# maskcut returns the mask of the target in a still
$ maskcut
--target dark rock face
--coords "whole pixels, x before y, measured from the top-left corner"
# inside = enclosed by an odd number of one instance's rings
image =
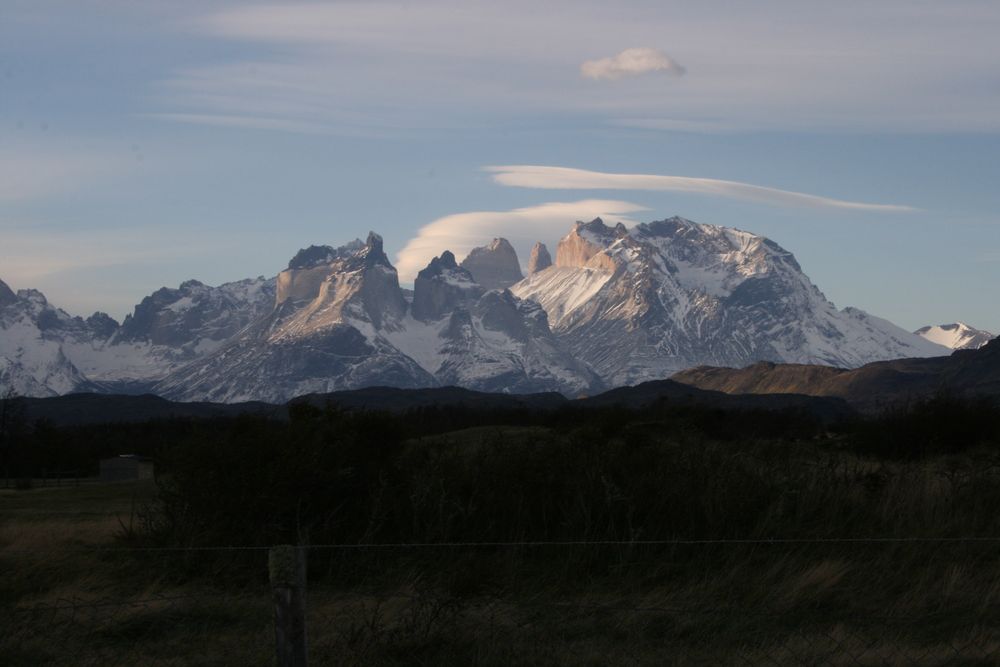
[[[11,290],[7,284],[0,280],[0,308],[18,301],[15,293]]]
[[[537,242],[533,247],[530,255],[527,270],[529,276],[545,269],[552,265],[552,258],[546,246],[542,242]]]
[[[98,311],[85,320],[87,326],[97,340],[107,340],[117,331],[120,326],[118,322],[106,313]]]
[[[299,251],[289,262],[287,269],[304,269],[323,264],[330,264],[335,260],[344,258],[364,247],[365,243],[359,239],[355,239],[354,241],[338,248],[334,248],[326,245],[320,246],[313,245]]]
[[[414,318],[425,321],[436,321],[458,308],[463,307],[479,298],[483,292],[483,288],[475,282],[470,272],[458,265],[453,254],[446,250],[440,257],[432,259],[429,265],[419,273],[415,280],[412,313]]]
[[[516,252],[507,240],[502,238],[496,238],[489,245],[473,249],[461,263],[461,267],[469,271],[475,281],[487,290],[502,289],[509,287],[523,278]]]
[[[544,318],[544,311],[533,302],[523,302],[515,297],[509,290],[489,292],[476,304],[474,312],[481,320],[482,325],[485,329],[504,333],[513,340],[521,342],[527,341],[531,335],[543,335],[548,332],[547,322],[544,326],[544,331],[535,323],[525,318],[525,314],[537,315],[539,310]]]

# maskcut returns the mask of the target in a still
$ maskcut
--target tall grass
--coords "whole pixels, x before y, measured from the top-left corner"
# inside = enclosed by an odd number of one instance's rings
[[[342,664],[835,664],[853,652],[873,663],[947,664],[968,643],[984,655],[1000,647],[1000,545],[983,542],[863,542],[865,538],[1000,537],[1000,445],[990,407],[936,404],[832,426],[799,414],[739,413],[654,407],[644,411],[489,415],[492,425],[471,426],[470,412],[427,411],[416,418],[297,408],[288,423],[252,418],[184,425],[159,441],[156,493],[127,531],[118,528],[117,546],[149,547],[262,546],[290,542],[310,545],[310,623],[314,659]],[[263,552],[149,552],[24,560],[12,553],[17,543],[43,545],[45,540],[23,516],[0,536],[2,595],[15,605],[84,593],[133,597],[194,590],[218,601],[251,590],[257,595],[248,601],[179,608],[167,614],[156,605],[122,615],[127,624],[94,638],[92,629],[75,627],[65,641],[131,656],[138,641],[161,660],[186,645],[203,647],[202,662],[225,665],[227,652],[245,661],[268,660],[259,633],[268,630]],[[712,540],[768,540],[774,538],[859,538],[849,543],[719,543]],[[56,650],[48,642],[20,645],[24,664]],[[87,531],[52,522],[74,546],[87,544]],[[484,542],[532,543],[553,541],[616,542],[612,544],[475,546]],[[640,544],[647,540],[705,540],[694,544]],[[948,440],[948,419],[973,423],[956,429]],[[442,545],[399,549],[398,544]],[[343,550],[328,546],[377,545]]]

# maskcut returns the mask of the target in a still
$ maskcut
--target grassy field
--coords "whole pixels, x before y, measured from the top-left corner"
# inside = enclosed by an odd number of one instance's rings
[[[971,542],[705,543],[697,544],[323,549],[309,552],[308,620],[312,663],[352,665],[859,664],[993,665],[1000,659],[1000,544]],[[878,460],[844,450],[837,439],[803,442],[717,442],[696,438],[659,438],[657,426],[639,425],[594,449],[612,458],[597,460],[569,434],[545,427],[479,427],[403,441],[397,455],[410,486],[401,497],[416,507],[407,516],[441,535],[444,525],[462,531],[461,517],[495,517],[483,535],[551,513],[573,523],[569,529],[594,539],[615,522],[702,521],[707,535],[724,538],[728,526],[749,525],[756,536],[824,535],[947,536],[998,534],[995,502],[1000,490],[994,454],[987,450],[901,462]],[[0,493],[0,652],[6,665],[68,664],[273,665],[271,610],[266,574],[266,550],[220,551],[154,546],[141,538],[158,490],[150,483],[91,484]],[[201,512],[217,501],[236,525],[245,517],[224,502],[234,489],[207,484]],[[276,492],[263,476],[245,480],[251,491],[269,498]],[[643,487],[624,487],[613,466],[623,456],[632,462],[623,471]],[[644,519],[627,505],[630,497],[640,498],[660,514]],[[252,459],[246,472],[228,471],[228,475],[272,474],[266,460]],[[249,513],[259,516],[251,496],[240,496]]]
[[[18,490],[0,490],[0,605],[11,614],[3,617],[8,630],[0,635],[0,654],[4,665],[219,664],[268,664],[270,643],[266,589],[261,588],[256,596],[239,595],[200,583],[177,583],[136,556],[109,550],[124,548],[123,537],[138,519],[141,509],[156,495],[153,482],[98,483],[88,480],[79,485]]]
[[[101,559],[95,548],[115,547],[118,536],[135,520],[138,510],[154,496],[155,488],[152,482],[102,484],[87,480],[76,486],[49,487],[26,490],[0,489],[0,556],[6,566],[0,574],[0,596],[5,600],[36,603],[72,596],[101,596],[120,593],[131,582],[111,563]]]

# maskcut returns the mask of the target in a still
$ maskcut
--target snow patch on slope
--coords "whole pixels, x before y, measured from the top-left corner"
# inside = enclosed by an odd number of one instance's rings
[[[444,361],[445,357],[441,349],[445,341],[442,338],[442,333],[448,322],[448,318],[429,323],[418,320],[407,314],[398,330],[386,332],[383,335],[392,345],[412,359],[431,375],[436,374],[439,370]]]
[[[548,316],[550,326],[556,328],[564,318],[581,306],[587,303],[612,277],[612,272],[599,269],[552,266],[532,275],[513,286],[510,291],[517,297],[534,301],[542,306]]]

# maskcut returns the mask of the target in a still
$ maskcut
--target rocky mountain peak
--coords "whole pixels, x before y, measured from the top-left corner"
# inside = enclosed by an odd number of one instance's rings
[[[26,289],[19,289],[16,294],[19,301],[26,302],[32,308],[36,310],[48,308],[49,303],[46,297],[41,291],[31,288]]]
[[[384,251],[383,237],[371,230],[366,240],[364,246],[358,254],[359,256],[364,258],[366,267],[383,266],[395,270]]]
[[[96,313],[85,322],[98,338],[104,331],[112,331],[116,343],[146,343],[185,351],[183,357],[194,353],[192,348],[221,341],[233,335],[252,320],[273,306],[274,280],[261,278],[248,279],[213,287],[196,280],[185,281],[176,288],[162,287],[142,300],[118,327],[112,318],[103,313]]]
[[[120,325],[116,320],[106,313],[97,311],[85,320],[86,326],[93,334],[97,340],[106,340],[116,333]]]
[[[461,267],[469,271],[477,283],[487,290],[508,288],[523,278],[516,252],[509,242],[503,238],[496,238],[486,246],[474,248],[461,263]]]
[[[431,278],[444,275],[453,274],[461,276],[465,278],[470,282],[474,282],[470,273],[465,269],[459,266],[454,254],[450,251],[446,250],[438,257],[432,258],[428,265],[418,273],[418,278]]]
[[[529,276],[545,269],[552,265],[552,258],[545,244],[537,242],[533,247],[530,255],[527,270]]]
[[[697,223],[678,217],[636,225],[610,252],[621,260],[630,264],[630,271],[641,265],[656,271],[662,266],[685,289],[699,290],[712,297],[723,298],[733,295],[740,289],[743,297],[754,299],[772,294],[779,281],[808,282],[793,254],[767,238],[738,229]],[[806,289],[821,298],[826,298],[810,283]]]
[[[0,280],[0,307],[3,307],[14,302],[18,299],[16,295],[6,283]]]
[[[623,224],[619,223],[614,227],[607,226],[600,217],[588,222],[577,222],[569,233],[561,239],[557,248],[555,265],[559,267],[593,268],[614,272],[618,265],[605,250],[612,244],[627,235],[627,230]]]
[[[505,289],[488,292],[476,305],[474,313],[481,318],[483,327],[488,330],[502,332],[514,340],[522,342],[526,341],[540,323],[548,334],[547,322],[544,318],[544,311],[534,302],[524,301],[514,296],[510,291]],[[536,318],[539,312],[543,316],[540,321]],[[526,312],[534,317],[525,318]]]
[[[278,305],[290,300],[295,301],[305,301],[315,299],[319,294],[322,282],[333,273],[356,270],[368,265],[369,261],[387,260],[382,250],[381,237],[370,233],[368,243],[357,239],[337,248],[325,245],[319,246],[313,245],[299,251],[290,261],[287,269],[280,273],[277,280],[276,301]]]
[[[326,245],[312,245],[306,248],[299,250],[289,262],[287,269],[307,269],[322,265],[328,265],[334,261],[351,255],[367,247],[365,242],[360,239],[356,239],[348,243],[336,248]]]
[[[383,248],[383,237],[373,231],[370,231],[362,245],[359,249],[361,256],[379,258],[384,255]]]
[[[384,252],[382,237],[374,232],[370,232],[365,242],[357,241],[325,253],[315,253],[316,262],[299,269],[287,269],[278,275],[276,302],[290,318],[275,331],[276,341],[306,336],[343,324],[349,320],[368,323],[378,329],[398,321],[405,313],[407,305],[399,285],[397,272]]]
[[[473,278],[471,273],[457,264],[455,256],[449,251],[444,251],[440,257],[433,258],[426,268],[420,271],[414,283],[414,296],[412,306],[412,313],[414,318],[425,321],[434,321],[440,319],[457,308],[465,306],[482,295],[483,289]]]
[[[513,288],[515,296],[536,301],[546,309],[554,332],[578,359],[588,362],[610,384],[626,384],[668,376],[673,370],[702,364],[739,367],[761,360],[853,366],[895,356],[928,356],[941,353],[941,349],[887,322],[853,309],[837,310],[809,280],[791,254],[769,239],[737,229],[695,223],[678,216],[631,227],[609,226],[599,219],[578,223],[559,243],[555,268],[533,275]]]
[[[288,264],[287,268],[290,270],[311,268],[317,265],[330,263],[336,256],[336,250],[330,246],[323,245],[323,246],[312,245],[306,248],[301,249],[292,257]]]

